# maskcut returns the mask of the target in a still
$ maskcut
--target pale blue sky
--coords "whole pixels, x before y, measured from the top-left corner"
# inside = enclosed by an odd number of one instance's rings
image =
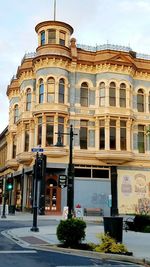
[[[150,54],[150,0],[57,0],[57,12],[56,19],[69,23],[74,28],[74,32],[73,36],[77,39],[77,43],[91,45],[108,43],[130,46],[134,51],[143,53]],[[53,0],[28,0],[24,1],[16,0],[6,0],[1,1],[0,16],[0,53],[0,120],[0,132],[8,125],[8,100],[6,96],[6,90],[11,78],[16,72],[17,68],[20,63],[22,58],[26,52],[30,52],[35,51],[37,44],[37,37],[34,29],[36,24],[45,20],[53,20]]]

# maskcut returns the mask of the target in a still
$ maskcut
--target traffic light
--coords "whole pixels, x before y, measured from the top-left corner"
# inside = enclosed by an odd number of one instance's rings
[[[41,155],[37,155],[35,163],[35,167],[36,177],[38,180],[43,180],[41,179],[45,176],[46,166],[46,155],[42,154]]]
[[[11,191],[13,188],[13,177],[9,177],[8,179],[7,177],[6,184],[6,190]]]

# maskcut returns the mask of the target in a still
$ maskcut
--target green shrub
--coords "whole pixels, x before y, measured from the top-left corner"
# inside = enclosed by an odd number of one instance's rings
[[[61,220],[57,228],[57,232],[56,232],[58,240],[66,246],[69,247],[77,247],[81,242],[81,241],[85,239],[85,233],[86,223],[83,221],[79,219],[73,218],[65,220]]]
[[[116,243],[115,239],[114,239],[107,234],[100,234],[96,236],[100,239],[101,244],[100,242],[100,244],[96,246],[95,250],[96,252],[111,253],[124,253],[128,252],[127,248],[125,247],[126,246],[120,243]]]
[[[146,226],[150,226],[150,216],[146,215],[136,215],[134,219],[134,227],[135,231],[143,232]]]
[[[146,233],[150,233],[150,225],[148,225],[144,227],[143,232]]]

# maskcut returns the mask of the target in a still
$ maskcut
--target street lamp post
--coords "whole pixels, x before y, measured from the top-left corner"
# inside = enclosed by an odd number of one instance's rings
[[[3,207],[2,214],[1,218],[6,218],[5,209],[6,211],[6,178],[4,178],[3,182],[4,180],[3,191]]]
[[[73,134],[72,124],[70,127],[70,142],[69,157],[68,174],[68,180],[67,197],[68,214],[68,218],[72,218],[74,207],[74,166],[72,162],[73,143],[73,138],[74,132]]]
[[[70,139],[69,154],[68,174],[68,180],[67,193],[67,197],[68,215],[68,219],[71,218],[72,218],[74,207],[74,165],[72,161],[73,157],[73,136],[78,134],[74,134],[72,125],[70,125],[70,132],[68,133],[63,133],[59,132],[55,134],[58,134],[58,140],[56,146],[63,146],[62,142],[61,141],[61,135],[69,135]]]

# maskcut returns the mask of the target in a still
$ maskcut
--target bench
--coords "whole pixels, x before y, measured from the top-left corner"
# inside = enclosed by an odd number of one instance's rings
[[[84,216],[103,216],[103,209],[101,208],[84,208]]]

